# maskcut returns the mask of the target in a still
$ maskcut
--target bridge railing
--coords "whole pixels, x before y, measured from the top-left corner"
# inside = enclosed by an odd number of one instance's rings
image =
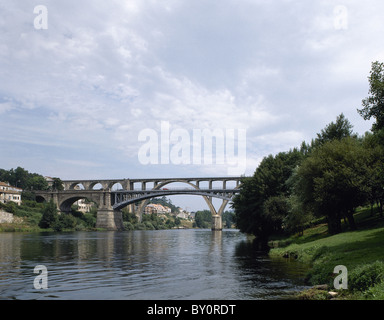
[[[177,188],[171,188],[151,189],[140,189],[124,190],[126,189],[111,190],[112,193],[129,193],[152,192],[157,193],[155,192],[173,191],[177,191],[196,192],[200,192],[204,191],[211,192],[209,191],[216,192],[214,191],[221,192],[227,192],[225,191],[232,192],[239,192],[239,189],[225,188],[226,189],[220,188],[198,188],[200,189],[192,188],[186,188],[181,187]]]

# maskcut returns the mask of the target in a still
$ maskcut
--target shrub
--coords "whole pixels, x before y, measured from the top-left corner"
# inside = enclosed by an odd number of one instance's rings
[[[380,261],[376,261],[376,262],[369,264],[359,266],[352,271],[349,276],[349,282],[348,280],[349,288],[352,290],[364,291],[384,281],[384,263]]]
[[[86,214],[81,214],[83,215],[79,218],[84,222],[85,226],[85,227],[92,228],[94,228],[96,225],[96,217],[89,213],[84,213]]]
[[[133,230],[135,229],[134,225],[130,222],[124,221],[123,224],[125,230]]]
[[[384,282],[382,282],[380,283],[375,285],[375,286],[368,289],[365,294],[365,298],[366,298],[370,300],[384,300]]]
[[[62,227],[65,229],[71,229],[75,227],[77,223],[77,221],[75,217],[71,214],[67,214],[63,213],[59,216],[59,220],[62,224]]]
[[[5,208],[4,208],[6,212],[14,214],[15,213],[17,208],[17,204],[15,202],[11,201],[5,204]]]
[[[325,264],[321,263],[314,265],[314,266],[311,271],[308,272],[306,276],[306,282],[312,285],[328,284],[330,286],[334,285],[333,284],[333,280],[335,276],[333,273],[333,267],[330,265],[326,263]]]
[[[155,228],[151,222],[149,221],[145,221],[144,223],[146,231],[147,230],[155,230]]]
[[[62,213],[58,218],[54,224],[53,223],[52,227],[54,230],[55,231],[61,231],[64,229],[74,229],[77,223],[76,218],[69,214]]]
[[[138,230],[146,230],[146,227],[144,223],[138,223],[136,224],[135,225],[135,229]]]

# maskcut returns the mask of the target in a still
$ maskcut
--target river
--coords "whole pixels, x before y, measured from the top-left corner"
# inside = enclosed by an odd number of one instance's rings
[[[136,231],[113,232],[109,231],[49,233],[0,233],[0,299],[20,299],[24,300],[37,299],[77,299],[106,300],[110,299],[145,300],[213,300],[288,299],[292,293],[306,288],[303,280],[307,267],[295,261],[269,258],[265,252],[259,251],[248,237],[236,230],[225,230],[216,233],[206,229],[187,229],[181,230]],[[34,280],[44,275],[33,272],[36,265],[44,265],[47,270],[47,289],[35,289]]]

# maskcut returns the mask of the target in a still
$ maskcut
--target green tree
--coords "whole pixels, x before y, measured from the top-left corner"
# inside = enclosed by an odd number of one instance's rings
[[[271,155],[263,159],[252,177],[243,179],[240,188],[240,194],[234,197],[232,206],[235,210],[236,216],[236,224],[240,231],[253,234],[262,241],[266,241],[272,233],[281,231],[283,215],[287,213],[286,208],[281,216],[275,209],[283,203],[282,199],[288,196],[290,192],[287,182],[294,170],[301,162],[304,157],[303,153],[296,149],[286,152],[282,152],[274,156]]]
[[[125,221],[131,223],[133,225],[137,223],[138,223],[138,219],[135,213],[130,213],[127,207],[126,207],[122,209],[122,215],[123,221]]]
[[[56,231],[61,231],[65,229],[73,229],[77,225],[77,221],[75,217],[72,214],[68,213],[69,214],[64,213],[59,216],[58,217],[56,221],[52,224],[52,228]]]
[[[196,227],[201,228],[210,228],[211,226],[212,215],[210,211],[208,210],[204,210],[202,211],[197,211],[195,215],[195,223]]]
[[[288,203],[288,208],[289,212],[288,213],[283,220],[284,230],[291,234],[298,232],[302,235],[307,224],[309,224],[314,218],[311,212],[306,211],[301,202],[298,196],[293,194],[287,199]]]
[[[35,174],[32,174],[28,180],[28,187],[26,187],[30,190],[47,190],[48,188],[48,184],[46,180],[43,176]]]
[[[57,225],[58,220],[58,216],[56,204],[51,200],[51,201],[45,204],[43,211],[42,217],[39,223],[39,227],[44,228],[49,228],[54,227],[56,223]]]
[[[332,122],[329,124],[317,134],[317,138],[315,139],[314,144],[316,146],[322,145],[327,142],[335,140],[340,140],[346,137],[352,136],[353,134],[352,128],[353,128],[352,124],[349,121],[342,112],[336,119],[336,122]]]
[[[283,222],[285,218],[289,213],[289,205],[288,198],[282,194],[277,196],[270,197],[263,203],[263,213],[266,218],[269,222],[270,232],[273,233],[280,233],[282,230]]]
[[[0,181],[4,181],[10,183],[10,185],[23,189],[24,191],[43,190],[48,190],[48,184],[44,177],[36,173],[30,173],[23,168],[17,167],[16,169],[12,169],[8,170],[0,169]]]
[[[373,212],[373,205],[376,203],[378,206],[381,217],[383,215],[384,193],[384,149],[383,145],[379,141],[377,134],[367,133],[366,134],[363,140],[363,146],[365,151],[366,159],[365,167],[366,172],[364,182],[365,189],[367,194],[367,199],[371,205],[371,209]]]
[[[64,190],[64,188],[62,180],[59,178],[55,177],[54,179],[53,177],[53,182],[52,187],[51,187],[53,191],[60,191]]]
[[[355,138],[345,138],[341,140],[334,140],[326,143],[320,148],[314,150],[306,160],[302,164],[298,170],[295,192],[302,202],[304,208],[318,216],[326,216],[328,220],[328,229],[331,234],[335,234],[341,232],[341,225],[340,218],[347,217],[351,229],[356,229],[353,213],[356,207],[365,203],[365,190],[364,182],[366,163],[366,153],[360,141]]]
[[[177,227],[181,225],[181,219],[178,217],[176,217],[175,220],[174,224],[175,222],[175,226],[177,226]]]
[[[366,120],[375,119],[375,121],[372,126],[372,131],[377,132],[384,128],[384,63],[380,63],[378,60],[372,63],[369,79],[369,96],[362,100],[363,109],[358,109],[358,113]]]
[[[227,228],[231,228],[233,223],[235,222],[235,213],[232,211],[225,211],[223,214],[222,219],[225,227]]]

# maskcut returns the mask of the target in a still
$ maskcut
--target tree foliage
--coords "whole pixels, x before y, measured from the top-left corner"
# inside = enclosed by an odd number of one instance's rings
[[[240,194],[234,197],[233,204],[236,214],[236,226],[243,232],[255,234],[261,240],[265,240],[273,233],[282,231],[282,222],[287,211],[287,198],[290,192],[287,181],[296,167],[299,165],[303,158],[303,153],[296,149],[287,152],[282,152],[274,156],[270,155],[262,160],[252,177],[243,179],[240,189]]]
[[[203,210],[201,211],[197,211],[195,214],[195,222],[194,226],[198,228],[211,228],[212,219],[212,215],[210,211],[211,210]]]
[[[35,173],[30,173],[23,168],[18,167],[15,169],[6,170],[4,169],[0,169],[0,181],[7,182],[11,185],[22,189],[27,191],[40,190],[48,190],[48,184],[44,177],[39,174]]]
[[[301,201],[304,209],[318,216],[326,216],[328,220],[329,231],[333,234],[341,232],[341,227],[340,218],[347,217],[352,230],[356,228],[353,217],[353,213],[356,207],[364,203],[366,194],[365,190],[364,179],[366,172],[366,153],[361,142],[354,138],[348,137],[341,140],[335,140],[325,143],[321,148],[317,149],[304,160],[297,173],[294,191]]]
[[[317,137],[314,141],[314,146],[319,146],[323,145],[328,142],[335,140],[340,140],[344,138],[349,137],[353,135],[352,126],[348,119],[347,120],[342,112],[336,119],[336,121],[329,124],[323,129],[322,129],[320,133],[317,133]]]
[[[46,204],[43,210],[42,218],[41,219],[39,223],[39,227],[42,228],[52,228],[57,224],[58,220],[58,211],[55,203],[52,200]]]
[[[362,100],[362,104],[363,108],[358,110],[359,114],[366,120],[375,119],[375,122],[372,127],[372,132],[377,132],[384,128],[384,63],[380,63],[378,60],[372,63],[369,79],[369,96]]]
[[[266,240],[270,235],[283,232],[302,232],[304,227],[310,223],[315,217],[325,217],[328,224],[328,229],[331,234],[342,232],[341,222],[343,218],[352,231],[357,228],[353,215],[356,208],[366,204],[378,204],[381,214],[384,201],[384,144],[380,134],[383,130],[360,137],[352,131],[352,125],[341,113],[335,121],[327,125],[309,144],[303,142],[299,149],[279,153],[275,156],[270,155],[264,158],[256,169],[254,175],[243,179],[240,189],[240,194],[234,197],[233,206],[236,216],[236,225],[242,232],[254,234],[261,240]]]

